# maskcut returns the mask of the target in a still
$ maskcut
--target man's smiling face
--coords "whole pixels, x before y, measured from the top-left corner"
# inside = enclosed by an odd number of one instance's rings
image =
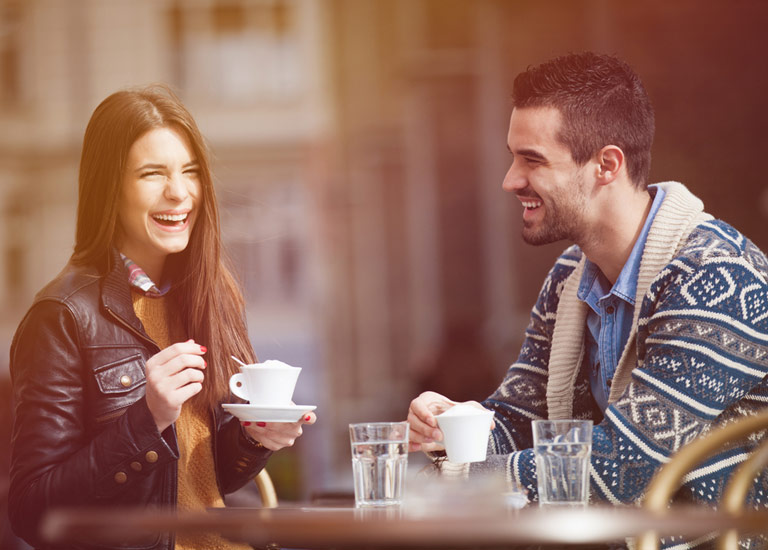
[[[512,163],[504,179],[503,189],[514,193],[524,206],[522,235],[527,244],[542,245],[566,239],[572,242],[580,242],[586,229],[584,225],[587,200],[586,170],[589,163],[580,167],[574,162],[569,149],[556,138],[562,122],[561,113],[554,107],[528,107],[513,110],[510,120],[507,145],[512,157]]]

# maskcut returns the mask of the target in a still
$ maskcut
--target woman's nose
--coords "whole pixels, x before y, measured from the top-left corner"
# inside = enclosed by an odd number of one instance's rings
[[[185,179],[182,174],[173,173],[167,178],[165,190],[165,197],[172,200],[180,201],[185,199],[189,193]]]

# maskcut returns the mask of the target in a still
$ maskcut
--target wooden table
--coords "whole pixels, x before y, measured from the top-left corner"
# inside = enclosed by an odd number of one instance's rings
[[[110,542],[126,542],[138,536],[164,532],[217,532],[233,540],[246,541],[258,547],[321,548],[498,548],[530,544],[558,546],[618,542],[652,529],[663,535],[673,534],[694,537],[735,527],[744,532],[768,532],[768,516],[765,511],[748,513],[737,518],[703,508],[676,509],[662,517],[637,508],[605,507],[547,510],[531,507],[522,510],[475,513],[469,510],[454,514],[442,512],[414,514],[406,510],[309,507],[292,506],[274,509],[232,508],[196,513],[175,513],[167,511],[84,509],[51,511],[41,526],[47,540],[58,543],[80,540]]]

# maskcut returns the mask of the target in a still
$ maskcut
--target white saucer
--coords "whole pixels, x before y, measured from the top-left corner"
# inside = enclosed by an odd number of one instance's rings
[[[307,413],[316,409],[316,406],[304,405],[268,406],[245,404],[223,404],[222,407],[242,421],[281,422],[297,422]]]

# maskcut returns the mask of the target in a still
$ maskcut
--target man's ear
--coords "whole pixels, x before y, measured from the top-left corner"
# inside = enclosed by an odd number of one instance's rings
[[[597,177],[598,182],[602,184],[609,184],[615,180],[625,165],[625,157],[623,152],[618,146],[612,145],[607,145],[600,150],[596,155]]]

